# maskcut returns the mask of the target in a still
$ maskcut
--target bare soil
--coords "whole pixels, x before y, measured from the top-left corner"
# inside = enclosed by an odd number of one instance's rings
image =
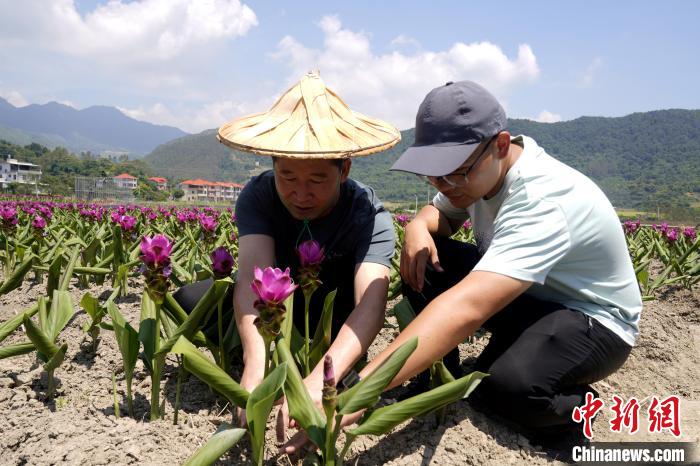
[[[101,464],[181,464],[224,422],[232,421],[231,409],[195,377],[189,377],[184,384],[178,425],[173,425],[176,373],[175,361],[169,359],[162,385],[166,399],[166,415],[164,420],[148,423],[150,380],[141,362],[137,363],[135,382],[135,419],[127,416],[120,352],[112,333],[104,331],[97,351],[93,352],[88,338],[80,328],[89,318],[81,309],[58,338],[69,344],[65,362],[56,371],[58,387],[55,399],[49,402],[46,398],[47,378],[33,354],[0,360],[0,465]],[[641,335],[630,357],[621,370],[595,385],[607,406],[593,425],[595,441],[634,441],[651,440],[699,442],[700,435],[700,289],[690,290],[671,288],[664,289],[658,300],[646,303],[641,319]],[[536,464],[559,463],[558,453],[532,444],[518,432],[474,409],[465,400],[449,407],[443,423],[438,425],[434,415],[410,420],[383,437],[359,437],[353,444],[348,463],[357,465]],[[681,396],[681,438],[676,439],[668,432],[649,435],[644,415],[637,435],[611,433],[608,423],[613,395],[641,400],[643,414],[652,395],[662,398],[672,394]],[[32,305],[45,291],[45,285],[28,280],[20,288],[0,298],[0,323]],[[138,323],[142,282],[131,278],[129,295],[117,300],[120,310],[135,327]],[[370,357],[388,344],[397,333],[394,318],[390,318],[370,350]],[[247,441],[243,441],[221,460],[220,464],[246,464],[249,460]],[[75,282],[71,290],[76,310],[83,294],[88,291],[104,300],[111,291],[111,285],[93,286],[88,290],[78,289]],[[487,343],[488,335],[460,347],[462,359],[467,363],[475,358]],[[277,446],[270,431],[267,464],[298,464],[299,460],[277,455]],[[112,387],[112,372],[116,372],[121,418],[115,417]],[[19,330],[2,342],[3,346],[24,341],[24,337]],[[400,396],[404,387],[385,394],[384,403]]]

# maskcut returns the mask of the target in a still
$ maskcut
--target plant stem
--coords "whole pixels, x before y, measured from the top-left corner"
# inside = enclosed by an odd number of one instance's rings
[[[152,360],[152,365],[153,371],[152,376],[151,399],[151,407],[150,420],[153,421],[160,418],[160,405],[159,401],[160,387],[160,382],[162,367],[164,363],[164,356],[155,356]],[[157,302],[154,303],[155,311],[154,349],[154,353],[158,352],[160,348],[160,310],[161,304]]]
[[[53,400],[54,388],[54,377],[53,370],[49,370],[51,371],[47,371],[48,383],[47,392],[47,396],[48,400]]]
[[[222,369],[222,370],[226,371],[226,351],[224,347],[223,332],[222,324],[223,306],[223,297],[218,301],[217,318],[218,333],[219,351],[219,365]]]
[[[115,416],[117,419],[120,418],[120,411],[117,396],[116,377],[114,371],[112,373],[113,396],[114,408]]]
[[[310,336],[309,321],[309,315],[311,295],[308,293],[304,293],[305,307],[305,322],[304,357],[304,377],[308,376],[310,372],[309,361],[309,354],[310,350],[309,343]]]
[[[176,390],[175,410],[174,415],[174,419],[173,424],[176,425],[178,424],[178,416],[180,404],[181,390],[182,386],[182,382],[184,370],[182,358],[181,356],[178,356],[178,376]]]
[[[324,453],[324,464],[327,466],[335,466],[336,453],[335,448],[335,444],[333,424],[333,411],[330,409],[326,416],[325,440]]]
[[[132,389],[132,383],[131,379],[127,377],[126,383],[127,399],[127,404],[129,416],[132,417],[134,416],[133,404]]]
[[[342,466],[342,464],[347,453],[351,445],[355,438],[355,436],[348,433],[346,433],[346,442],[339,456],[339,462]]]
[[[270,369],[271,349],[271,342],[273,341],[265,337],[264,339],[265,349],[265,357],[264,374],[264,378],[265,376],[266,378],[269,373]]]

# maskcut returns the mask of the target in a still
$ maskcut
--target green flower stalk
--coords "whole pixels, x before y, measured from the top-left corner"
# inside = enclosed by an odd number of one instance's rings
[[[322,283],[318,277],[320,273],[320,266],[325,257],[323,248],[314,240],[304,241],[297,249],[297,253],[300,261],[299,281],[305,300],[305,310],[304,369],[304,376],[308,376],[310,372],[309,356],[310,352],[309,343],[310,339],[309,318],[311,297]]]
[[[152,237],[143,237],[140,245],[141,253],[140,257],[143,262],[142,271],[146,280],[146,291],[153,304],[153,309],[144,313],[151,319],[149,314],[153,313],[153,323],[152,334],[147,335],[148,344],[152,349],[152,357],[150,362],[152,379],[151,402],[151,420],[155,420],[161,417],[160,406],[160,379],[164,365],[165,355],[158,355],[160,348],[160,332],[161,320],[160,311],[166,293],[169,287],[169,279],[171,272],[171,262],[170,255],[172,248],[172,244],[166,236],[158,234]],[[142,304],[142,307],[148,308],[150,306]],[[143,342],[145,347],[147,342]]]

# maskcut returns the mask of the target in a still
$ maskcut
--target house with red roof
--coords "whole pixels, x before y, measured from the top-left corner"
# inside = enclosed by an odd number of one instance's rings
[[[118,187],[128,189],[136,189],[137,185],[137,178],[127,173],[123,173],[114,177],[113,178],[114,184]]]
[[[190,202],[232,202],[236,200],[243,186],[239,184],[230,182],[216,182],[201,179],[185,180],[177,185],[184,193],[183,200]]]
[[[166,178],[158,177],[151,177],[147,180],[151,181],[156,184],[158,190],[161,191],[167,190],[167,185],[168,183]]]

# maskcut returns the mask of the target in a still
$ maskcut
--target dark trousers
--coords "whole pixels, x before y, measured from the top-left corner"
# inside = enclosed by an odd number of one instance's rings
[[[478,403],[534,432],[553,432],[579,428],[571,419],[572,409],[584,403],[586,391],[592,391],[589,385],[606,377],[621,367],[632,348],[614,333],[580,311],[572,310],[558,303],[543,301],[524,294],[489,319],[483,326],[492,333],[489,343],[476,361],[474,369],[488,374],[471,396]],[[435,238],[443,274],[428,269],[423,293],[417,293],[405,287],[404,291],[415,311],[420,312],[432,299],[457,283],[467,275],[481,258],[475,246],[444,238]]]

